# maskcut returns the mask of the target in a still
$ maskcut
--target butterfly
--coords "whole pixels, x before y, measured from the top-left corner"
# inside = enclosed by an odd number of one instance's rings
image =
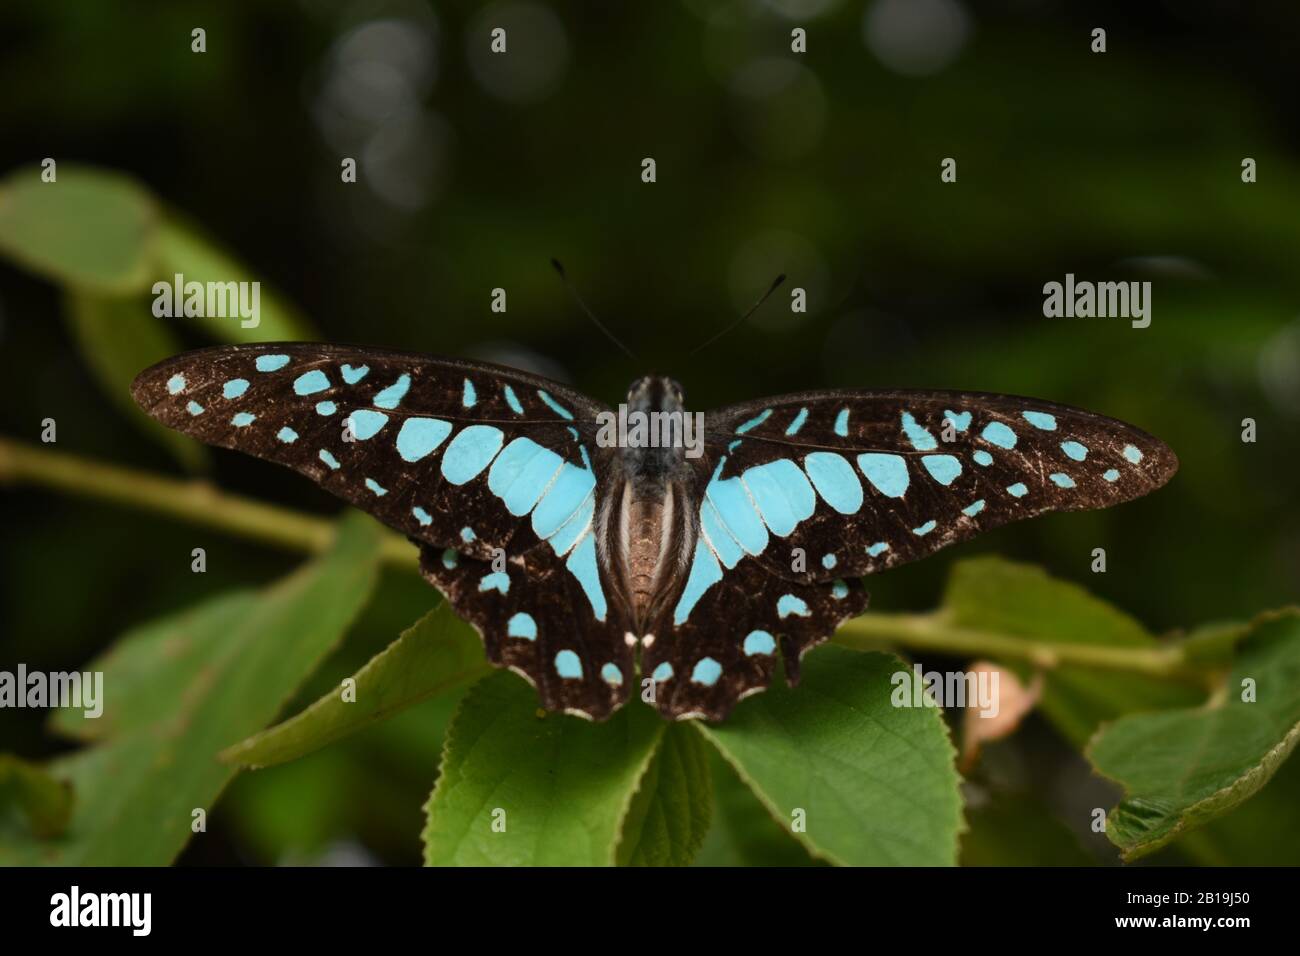
[[[769,686],[779,662],[790,684],[798,683],[801,657],[868,604],[860,578],[924,556],[999,525],[1048,512],[1108,507],[1146,494],[1167,482],[1179,465],[1170,448],[1134,426],[1064,405],[1000,394],[896,390],[815,390],[729,406],[691,418],[703,424],[692,446],[681,386],[653,375],[632,383],[622,412],[683,426],[654,433],[609,428],[613,410],[566,386],[529,373],[484,363],[327,344],[283,343],[210,348],[182,354],[142,372],[131,387],[135,401],[153,418],[196,439],[286,465],[409,537],[419,547],[421,572],[481,634],[489,660],[527,678],[546,708],[602,721],[638,690],[667,718],[723,720],[738,701]]]

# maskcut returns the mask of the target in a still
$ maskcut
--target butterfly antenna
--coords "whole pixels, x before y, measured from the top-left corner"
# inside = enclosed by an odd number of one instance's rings
[[[551,263],[561,279],[566,289],[580,308],[602,333],[630,358],[634,361],[638,361],[634,353],[625,345],[601,322],[587,305],[570,282],[563,266],[557,259],[552,258]]]
[[[694,355],[718,340],[751,317],[787,278],[784,273],[777,276],[769,288],[749,310],[695,349],[690,354]]]

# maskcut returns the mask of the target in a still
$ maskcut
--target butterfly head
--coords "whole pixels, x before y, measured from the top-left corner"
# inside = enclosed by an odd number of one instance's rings
[[[655,375],[648,375],[634,381],[629,388],[627,399],[628,411],[653,412],[684,412],[684,393],[680,384],[670,377]]]

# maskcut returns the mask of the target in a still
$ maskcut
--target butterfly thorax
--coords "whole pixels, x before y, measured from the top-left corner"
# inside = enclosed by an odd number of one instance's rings
[[[633,618],[641,632],[671,594],[667,593],[678,578],[673,572],[686,562],[693,544],[685,498],[686,483],[691,473],[680,441],[670,444],[642,442],[619,449],[624,474],[612,530],[615,560]],[[684,413],[682,388],[674,380],[659,376],[647,376],[632,383],[627,396],[629,414]]]

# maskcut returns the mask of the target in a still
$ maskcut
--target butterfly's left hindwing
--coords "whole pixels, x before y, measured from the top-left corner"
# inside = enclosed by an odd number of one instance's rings
[[[599,560],[594,519],[611,455],[594,444],[594,421],[602,407],[564,386],[507,368],[407,354],[318,344],[274,344],[207,349],[178,356],[142,373],[132,386],[135,399],[154,419],[203,441],[287,465],[421,544],[425,573],[482,633],[491,660],[522,672],[537,686],[547,707],[603,718],[624,699],[631,678],[622,605],[612,599],[609,577]],[[458,567],[444,567],[444,555],[454,555]]]

